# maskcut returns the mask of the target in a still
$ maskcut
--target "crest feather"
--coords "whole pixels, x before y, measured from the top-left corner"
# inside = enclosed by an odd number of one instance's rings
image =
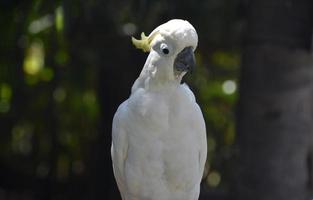
[[[133,36],[132,38],[132,42],[135,47],[139,49],[141,49],[145,52],[149,52],[150,50],[150,44],[151,40],[148,39],[150,38],[146,36],[144,32],[142,32],[141,35],[141,39],[138,39],[140,40],[134,38]]]

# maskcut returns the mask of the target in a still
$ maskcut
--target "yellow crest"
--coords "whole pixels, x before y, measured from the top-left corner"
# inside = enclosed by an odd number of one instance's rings
[[[133,36],[132,38],[132,42],[135,47],[144,51],[145,52],[149,52],[151,47],[151,44],[150,44],[158,32],[159,31],[156,31],[151,34],[153,35],[149,34],[151,35],[147,37],[143,31],[141,34],[141,39],[138,39],[140,40],[134,38]]]
[[[150,42],[151,42],[147,36],[146,36],[144,32],[141,33],[141,38],[140,40],[136,39],[133,36],[132,38],[132,42],[135,47],[139,49],[141,49],[145,52],[149,52],[150,50]]]

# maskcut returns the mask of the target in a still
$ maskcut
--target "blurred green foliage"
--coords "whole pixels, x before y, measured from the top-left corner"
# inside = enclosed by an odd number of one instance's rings
[[[235,152],[233,145],[235,140],[235,122],[234,109],[238,94],[237,85],[239,66],[240,61],[239,52],[233,51],[225,51],[217,50],[212,53],[210,58],[205,61],[202,57],[201,52],[198,52],[197,57],[197,68],[193,74],[188,76],[187,82],[190,84],[196,95],[197,100],[201,107],[206,121],[208,140],[208,156],[205,175],[207,183],[209,187],[216,187],[225,184],[221,187],[226,187],[230,177],[228,177],[229,168]]]
[[[107,18],[98,21],[109,20],[112,27],[108,27],[106,36],[111,35],[113,39],[115,34],[128,41],[131,34],[136,36],[142,31],[149,32],[156,26],[172,17],[185,18],[191,22],[197,29],[199,37],[199,47],[196,54],[197,62],[197,69],[191,74],[187,75],[186,81],[195,93],[198,102],[203,111],[207,126],[208,142],[208,158],[205,177],[208,187],[227,187],[229,179],[230,163],[235,152],[233,144],[236,136],[234,128],[234,108],[238,94],[238,76],[240,65],[240,53],[241,34],[243,23],[236,13],[237,1],[218,0],[178,1],[169,2],[164,0],[156,1],[108,1],[102,4],[98,1],[51,1],[33,0],[28,2],[18,1],[4,1],[0,19],[1,36],[0,77],[0,118],[1,122],[0,151],[0,163],[25,174],[42,179],[53,176],[60,182],[69,182],[72,177],[87,177],[86,167],[88,160],[88,153],[94,142],[98,139],[101,120],[100,106],[108,102],[100,102],[98,95],[100,77],[98,73],[101,66],[96,65],[84,66],[73,66],[73,54],[69,49],[70,36],[66,33],[69,25],[80,15],[86,15],[85,10],[91,10],[101,4],[103,13]],[[81,46],[82,57],[92,60],[93,54],[97,49]],[[98,47],[109,50],[114,47]],[[131,54],[122,49],[120,53]],[[133,58],[124,62],[129,64]]]

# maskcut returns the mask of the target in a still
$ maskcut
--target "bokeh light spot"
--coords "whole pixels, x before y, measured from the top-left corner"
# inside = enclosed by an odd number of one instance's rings
[[[29,75],[34,75],[38,74],[43,67],[44,65],[44,48],[42,42],[38,41],[31,43],[30,47],[27,49],[26,56],[24,60],[24,64],[23,66],[24,72],[28,74]]]
[[[122,28],[124,34],[128,36],[135,34],[137,29],[136,25],[132,23],[127,23],[123,25]]]
[[[223,92],[228,95],[229,95],[233,94],[236,90],[237,89],[237,85],[236,85],[235,81],[231,80],[226,80],[228,81],[225,81],[222,85]]]
[[[39,33],[40,32],[52,26],[53,22],[52,16],[50,15],[46,15],[38,19],[31,22],[28,28],[28,31],[33,34]]]
[[[56,29],[59,33],[60,32],[63,30],[64,26],[64,15],[63,8],[60,6],[56,9],[55,14],[55,23]]]
[[[10,86],[11,85],[9,85],[5,83],[4,83],[0,85],[0,98],[1,100],[5,100],[9,101],[11,99],[12,95],[12,90]]]
[[[220,184],[221,180],[221,178],[220,174],[216,171],[212,171],[212,173],[211,171],[207,177],[207,184],[212,187],[216,187]]]

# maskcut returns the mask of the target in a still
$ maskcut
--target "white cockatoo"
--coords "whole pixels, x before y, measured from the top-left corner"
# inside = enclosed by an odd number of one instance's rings
[[[196,101],[193,93],[186,84],[181,84],[181,80],[187,71],[193,68],[195,64],[194,51],[197,45],[198,38],[195,28],[186,20],[174,19],[157,27],[149,36],[141,35],[141,40],[132,39],[135,46],[149,53],[147,60],[140,75],[133,85],[130,97],[120,105],[113,119],[112,136],[112,146],[111,151],[113,163],[114,174],[123,200],[197,200],[199,196],[200,186],[205,164],[207,151],[206,129],[202,113]]]

